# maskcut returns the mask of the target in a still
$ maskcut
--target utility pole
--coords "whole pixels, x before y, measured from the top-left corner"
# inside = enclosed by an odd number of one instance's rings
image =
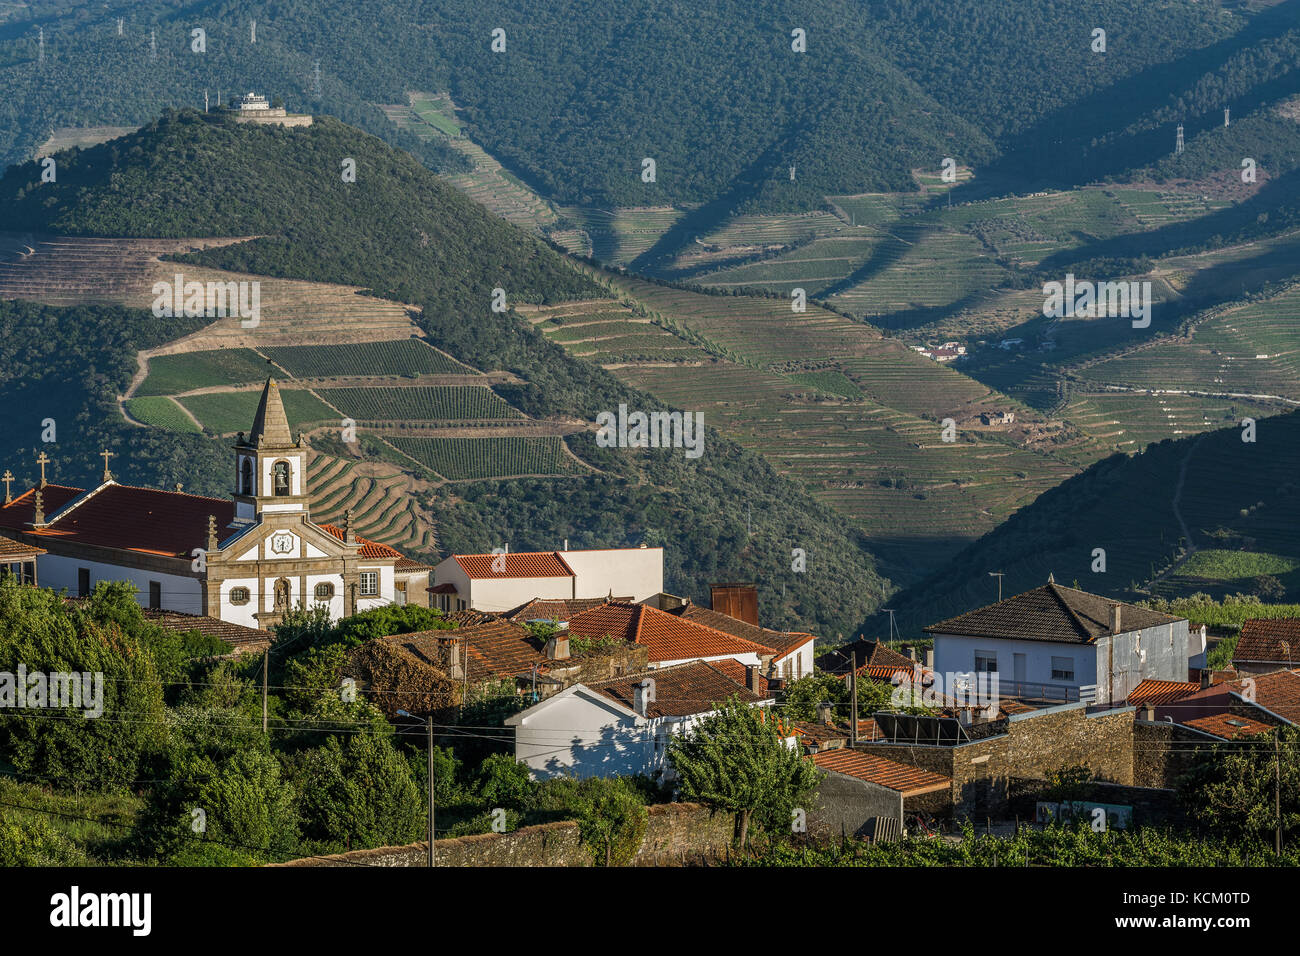
[[[427,737],[428,808],[427,841],[428,845],[427,858],[427,866],[431,868],[435,865],[435,851],[434,847],[435,831],[435,787],[432,713],[426,717]],[[395,713],[399,716],[415,719],[413,714],[400,709]]]
[[[1005,572],[988,572],[989,576],[998,578],[998,601],[1002,601],[1002,580],[1004,576]]]
[[[1280,747],[1279,743],[1280,733],[1280,726],[1275,731],[1274,737],[1275,753],[1275,810],[1276,820],[1275,843],[1275,853],[1280,857],[1282,850],[1282,822],[1280,808]]]
[[[856,650],[850,653],[850,662],[851,666],[849,678],[850,704],[850,746],[855,748],[858,741],[858,706],[857,681]]]
[[[262,727],[264,735],[268,733],[268,680],[269,658],[269,646],[264,652],[262,675]]]

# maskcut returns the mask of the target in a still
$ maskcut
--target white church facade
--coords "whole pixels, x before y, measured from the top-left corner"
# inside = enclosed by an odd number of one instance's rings
[[[279,622],[290,608],[324,604],[335,619],[389,603],[404,603],[406,594],[424,604],[430,569],[387,546],[356,535],[348,516],[341,527],[310,520],[306,447],[291,434],[277,384],[268,377],[251,430],[234,444],[235,488],[230,500],[117,484],[106,467],[101,485],[89,490],[45,483],[43,465],[40,485],[15,498],[7,490],[0,512],[0,534],[42,550],[36,564],[41,585],[85,596],[100,580],[132,582],[143,606],[206,616],[264,630]]]

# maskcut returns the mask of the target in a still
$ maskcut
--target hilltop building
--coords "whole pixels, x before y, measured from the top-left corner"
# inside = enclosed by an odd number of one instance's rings
[[[275,124],[294,127],[303,127],[312,125],[313,117],[305,114],[288,114],[284,108],[270,105],[266,97],[253,92],[250,92],[233,100],[230,107],[231,113],[237,121],[248,123]]]
[[[230,500],[116,483],[106,465],[101,484],[89,490],[45,482],[43,453],[40,485],[13,499],[7,491],[0,512],[0,532],[34,551],[41,584],[84,597],[101,580],[135,583],[140,601],[147,608],[205,616],[265,631],[296,605],[325,605],[335,619],[385,604],[404,603],[407,592],[423,599],[429,569],[391,548],[356,535],[348,516],[341,527],[311,521],[305,447],[292,436],[276,381],[267,378],[250,433],[240,433],[233,449],[235,487]]]

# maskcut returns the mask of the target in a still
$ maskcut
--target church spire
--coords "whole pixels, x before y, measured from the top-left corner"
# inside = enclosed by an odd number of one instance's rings
[[[294,444],[278,386],[273,377],[268,376],[257,410],[252,428],[247,440],[250,445],[255,446],[288,447]]]

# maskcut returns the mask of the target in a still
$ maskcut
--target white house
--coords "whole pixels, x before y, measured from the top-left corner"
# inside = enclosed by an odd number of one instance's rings
[[[387,546],[355,535],[348,518],[341,527],[311,521],[305,449],[291,434],[276,382],[268,378],[249,434],[240,433],[234,448],[234,491],[229,499],[117,484],[106,466],[101,484],[90,490],[46,483],[42,472],[41,484],[14,499],[7,492],[0,513],[0,528],[10,537],[44,550],[37,559],[41,585],[86,596],[100,580],[132,582],[137,588],[137,599],[148,608],[205,616],[265,630],[296,605],[325,605],[334,618],[401,600],[409,584],[422,598],[429,570]]]
[[[449,613],[469,608],[487,612],[505,612],[534,599],[569,599],[598,598],[613,594],[641,601],[663,591],[663,548],[633,548],[529,552],[452,555],[434,567],[432,592],[434,605]]]
[[[670,770],[665,763],[669,738],[683,734],[733,695],[754,706],[769,706],[772,701],[756,666],[743,669],[731,661],[720,665],[699,661],[588,684],[576,684],[507,719],[506,724],[515,728],[516,756],[536,780],[557,776],[602,777],[657,773]]]
[[[1055,584],[1050,578],[1048,584],[924,628],[934,639],[934,669],[947,683],[953,674],[998,673],[998,693],[1004,697],[1042,698],[1069,701],[1122,702],[1144,679],[1187,681],[1189,653],[1187,620]]]

